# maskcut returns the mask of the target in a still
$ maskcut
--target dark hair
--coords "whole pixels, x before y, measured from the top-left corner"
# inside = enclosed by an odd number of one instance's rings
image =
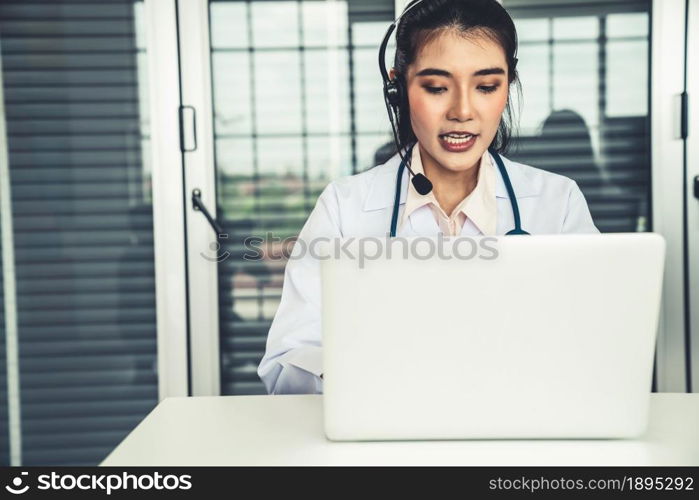
[[[421,4],[410,10],[399,22],[396,32],[396,50],[394,64],[396,75],[401,81],[403,92],[397,115],[397,124],[400,146],[402,150],[418,140],[411,127],[406,78],[407,68],[414,60],[419,47],[433,38],[443,30],[454,29],[460,33],[488,37],[502,47],[507,62],[509,79],[508,85],[515,84],[521,97],[521,86],[516,68],[517,40],[516,28],[511,18],[504,8],[495,0],[424,0]],[[513,112],[508,88],[508,100],[500,125],[491,145],[497,152],[503,154],[507,152],[510,145],[513,127]],[[413,0],[405,7],[415,4],[418,0]]]

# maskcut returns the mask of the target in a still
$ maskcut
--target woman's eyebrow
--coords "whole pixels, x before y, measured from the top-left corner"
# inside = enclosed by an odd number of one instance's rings
[[[451,73],[445,70],[438,69],[432,68],[426,68],[417,73],[416,76],[433,76],[431,75],[437,76],[452,77]]]
[[[497,67],[491,67],[493,68],[488,68],[479,70],[474,73],[473,76],[497,75],[505,75],[505,71],[503,68]]]
[[[445,70],[433,68],[427,68],[418,72],[415,76],[441,76],[451,78],[453,75],[449,72]],[[488,68],[479,70],[473,73],[473,76],[500,75],[504,75],[506,71],[502,68],[498,67]]]

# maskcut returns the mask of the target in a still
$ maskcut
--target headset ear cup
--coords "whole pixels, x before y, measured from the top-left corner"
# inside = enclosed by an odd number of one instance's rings
[[[395,81],[395,85],[397,90],[397,105],[400,106],[404,104],[405,98],[405,91],[402,78],[398,77],[397,77]]]
[[[405,129],[406,125],[409,127],[409,117],[407,125],[404,115],[408,109],[407,93],[401,77],[397,76],[385,84],[384,93],[385,97],[390,109],[389,116],[396,138],[397,146],[399,142],[399,138],[405,138],[407,133]]]
[[[406,127],[409,127],[409,117],[403,115],[406,115],[408,111],[408,101],[407,92],[402,78],[398,77],[397,76],[396,81],[397,96],[396,101],[397,103],[395,109],[396,109],[397,123],[401,136],[406,137],[407,132]]]
[[[386,89],[386,95],[389,103],[394,110],[394,112],[399,105],[399,97],[400,99],[399,93],[400,91],[398,87],[397,81],[394,79],[387,84]]]

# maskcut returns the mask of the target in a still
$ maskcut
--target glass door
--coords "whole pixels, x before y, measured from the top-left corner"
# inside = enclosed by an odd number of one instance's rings
[[[242,1],[202,1],[178,3],[184,106],[194,103],[196,118],[187,118],[184,135],[195,137],[185,155],[186,195],[200,194],[204,210],[221,226],[214,231],[199,207],[188,212],[188,263],[190,287],[191,368],[193,394],[260,394],[266,392],[255,371],[264,352],[267,333],[280,299],[284,267],[290,246],[323,188],[332,179],[369,168],[390,156],[391,133],[385,114],[376,56],[377,47],[394,13],[394,1],[362,2],[339,0]],[[243,259],[250,238],[260,238],[263,258],[255,262]]]
[[[369,3],[338,1],[216,1],[210,3],[214,129],[218,215],[228,237],[225,247],[230,254],[218,263],[221,384],[221,394],[252,394],[265,392],[255,370],[264,352],[266,336],[280,299],[286,252],[328,181],[372,167],[391,137],[385,118],[375,50],[394,14],[392,1]],[[244,261],[245,238],[262,238],[263,260]]]

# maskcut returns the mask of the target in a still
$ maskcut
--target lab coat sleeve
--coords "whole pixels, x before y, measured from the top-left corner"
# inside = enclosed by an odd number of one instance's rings
[[[265,354],[260,363],[257,371],[269,394],[322,393],[322,367],[320,289],[320,262],[317,258],[322,240],[327,241],[341,236],[337,195],[332,182],[321,194],[299,235],[286,266],[280,303],[268,334]]]
[[[594,223],[584,196],[576,182],[571,180],[572,185],[569,193],[568,206],[567,212],[563,224],[562,233],[598,233],[600,232]]]

